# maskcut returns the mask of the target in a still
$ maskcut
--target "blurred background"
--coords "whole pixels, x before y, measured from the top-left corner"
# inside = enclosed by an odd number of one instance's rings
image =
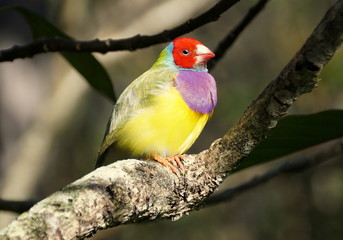
[[[101,142],[112,107],[112,103],[91,89],[78,73],[57,53],[37,54],[33,59],[18,59],[13,62],[0,62],[0,198],[16,200],[43,198],[91,171],[94,166],[96,154]],[[341,239],[343,232],[343,162],[341,157],[297,175],[282,176],[243,194],[231,201],[190,213],[176,222],[164,221],[123,226],[99,232],[91,239],[198,239],[231,239],[238,240],[269,239]],[[287,0],[271,0],[263,11],[238,39],[222,61],[216,67],[212,73],[217,80],[219,100],[215,113],[196,143],[189,152],[196,153],[208,147],[212,141],[222,136],[234,122],[238,120],[246,108],[281,70],[295,54],[335,0]],[[28,8],[40,14],[72,37],[82,40],[131,37],[136,34],[153,34],[172,27],[198,15],[215,4],[216,0],[103,0],[99,1],[81,0],[0,0],[0,7],[18,4]],[[343,109],[343,52],[341,48],[321,74],[322,81],[314,92],[304,95],[291,107],[290,114],[307,114],[329,109]],[[115,52],[104,55],[94,54],[105,67],[111,76],[118,96],[127,85],[150,67],[166,44],[162,44],[131,52]],[[215,49],[217,44],[257,1],[245,0],[239,2],[216,22],[211,23],[187,35],[198,39],[211,49]],[[21,45],[31,41],[30,30],[23,19],[16,12],[0,12],[0,49],[5,49],[17,44]],[[228,177],[219,190],[234,186],[264,172],[280,162],[275,162],[248,169]],[[0,212],[0,228],[4,227],[17,215],[7,212]]]

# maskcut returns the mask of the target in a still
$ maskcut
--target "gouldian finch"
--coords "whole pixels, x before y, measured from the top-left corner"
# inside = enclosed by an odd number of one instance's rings
[[[150,69],[133,81],[122,93],[114,107],[102,145],[99,151],[96,167],[102,166],[106,153],[111,149],[127,152],[129,157],[148,159],[153,159],[170,168],[173,172],[177,173],[176,165],[179,169],[184,170],[182,162],[183,154],[189,149],[198,137],[213,112],[217,102],[217,92],[215,79],[208,73],[206,61],[215,56],[213,52],[197,40],[190,38],[178,38],[171,42],[160,54],[157,60]]]

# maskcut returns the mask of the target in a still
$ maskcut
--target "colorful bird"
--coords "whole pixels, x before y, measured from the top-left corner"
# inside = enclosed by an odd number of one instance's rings
[[[185,170],[180,160],[184,157],[181,155],[187,151],[198,137],[212,114],[217,102],[217,93],[215,79],[208,73],[206,61],[215,56],[213,52],[197,40],[190,38],[178,38],[170,43],[161,53],[159,57],[152,67],[131,83],[122,93],[114,107],[108,126],[107,132],[99,152],[96,167],[102,166],[108,151],[112,149],[128,152],[130,157],[136,157],[153,159],[170,168],[176,174],[178,170],[173,166],[175,162],[180,169]]]

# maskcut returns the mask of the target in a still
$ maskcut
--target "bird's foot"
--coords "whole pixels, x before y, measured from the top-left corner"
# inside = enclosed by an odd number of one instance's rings
[[[154,160],[158,161],[160,163],[165,166],[170,168],[173,173],[177,174],[178,172],[177,168],[173,166],[173,163],[177,162],[176,163],[179,169],[180,169],[183,171],[185,170],[183,165],[181,161],[184,157],[183,155],[179,155],[166,157],[165,158],[158,155],[154,155],[156,156],[153,156]]]

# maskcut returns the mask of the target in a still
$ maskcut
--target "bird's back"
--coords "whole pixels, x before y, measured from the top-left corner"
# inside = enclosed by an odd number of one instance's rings
[[[118,133],[126,124],[129,120],[139,112],[151,105],[153,96],[162,95],[170,89],[172,88],[175,73],[168,68],[155,68],[153,67],[132,82],[124,91],[120,96],[115,105],[110,119],[108,125],[103,142],[98,154],[98,159],[103,157],[104,154],[110,146],[115,145],[118,147],[117,144],[120,140],[118,137]],[[102,163],[103,159],[97,161]]]

